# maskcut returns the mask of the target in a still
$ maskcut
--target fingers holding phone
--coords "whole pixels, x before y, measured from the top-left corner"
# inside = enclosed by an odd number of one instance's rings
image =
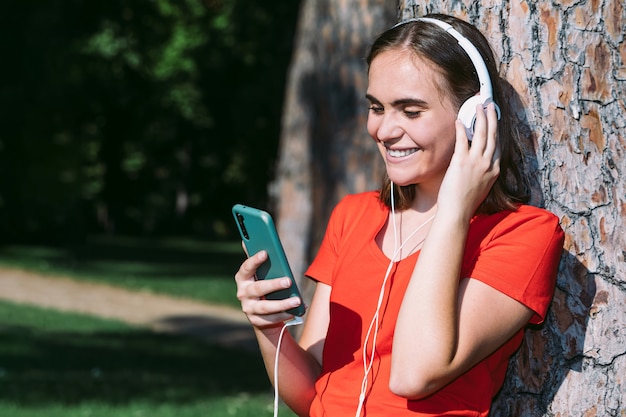
[[[289,277],[259,280],[255,279],[258,268],[267,260],[267,252],[261,251],[244,261],[235,276],[237,287],[237,297],[241,303],[243,312],[245,313],[252,325],[261,328],[282,326],[284,321],[292,319],[294,315],[285,311],[300,308],[302,303],[300,296],[294,296],[283,299],[267,299],[268,295],[287,290],[291,287],[292,283]]]
[[[238,204],[231,209],[238,229],[241,236],[244,249],[249,258],[243,262],[236,277],[238,288],[238,297],[242,303],[242,308],[253,324],[260,327],[282,322],[304,314],[305,310],[299,290],[297,286],[275,227],[272,217],[267,212],[254,208]]]

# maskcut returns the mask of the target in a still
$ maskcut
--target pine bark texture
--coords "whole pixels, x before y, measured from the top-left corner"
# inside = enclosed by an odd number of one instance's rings
[[[505,385],[497,398],[491,415],[495,417],[574,416],[626,416],[626,179],[626,34],[626,6],[623,0],[542,1],[524,0],[511,2],[458,0],[442,1],[407,1],[401,2],[401,13],[404,18],[435,12],[450,13],[473,23],[487,35],[501,61],[501,74],[512,85],[511,98],[517,111],[519,125],[526,137],[527,169],[534,179],[533,204],[545,207],[557,215],[567,235],[558,277],[557,288],[547,321],[541,327],[527,331],[524,345],[511,361]]]

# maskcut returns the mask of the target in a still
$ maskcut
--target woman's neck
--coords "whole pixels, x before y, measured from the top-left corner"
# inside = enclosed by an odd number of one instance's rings
[[[413,211],[417,213],[427,213],[436,208],[439,189],[441,184],[439,182],[436,186],[432,186],[428,187],[424,185],[420,184],[415,185],[415,196],[412,202],[410,208],[404,211]]]

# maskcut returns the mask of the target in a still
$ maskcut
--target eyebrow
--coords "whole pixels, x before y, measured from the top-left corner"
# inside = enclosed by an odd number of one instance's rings
[[[395,100],[391,103],[393,107],[405,106],[410,105],[416,105],[422,107],[428,107],[428,103],[422,99],[412,98],[403,98]],[[366,94],[366,98],[371,102],[379,103],[381,102],[370,94]]]

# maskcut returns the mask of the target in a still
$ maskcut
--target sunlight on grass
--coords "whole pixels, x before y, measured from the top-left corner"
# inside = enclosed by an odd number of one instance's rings
[[[138,290],[169,294],[174,296],[238,307],[234,275],[244,257],[240,242],[208,242],[182,238],[146,239],[127,237],[95,236],[78,247],[66,248],[39,246],[11,245],[0,247],[0,265],[20,268],[44,274],[65,276],[74,279],[102,282]]]

